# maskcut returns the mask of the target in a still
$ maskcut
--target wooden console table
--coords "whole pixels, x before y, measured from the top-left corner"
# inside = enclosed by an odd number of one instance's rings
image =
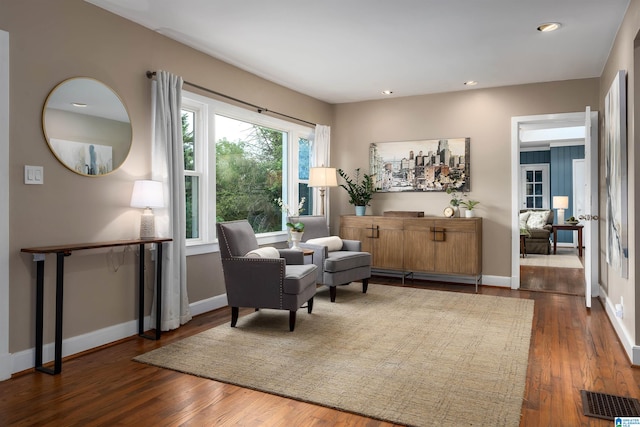
[[[555,256],[557,248],[557,234],[558,230],[569,230],[578,232],[578,249],[579,257],[582,258],[582,252],[583,254],[582,245],[583,244],[582,237],[582,233],[583,227],[582,225],[562,224],[552,224],[553,238],[554,242],[553,247],[553,252]]]
[[[139,293],[138,316],[138,335],[150,339],[160,340],[161,332],[159,326],[161,322],[162,266],[162,254],[164,243],[173,240],[170,238],[155,238],[151,239],[139,239],[53,246],[24,248],[20,251],[33,254],[33,260],[37,263],[36,292],[36,336],[35,369],[53,375],[61,373],[62,361],[62,328],[63,300],[64,258],[71,255],[73,251],[114,247],[122,246],[139,245],[140,249],[139,264]],[[55,353],[53,370],[43,366],[44,280],[44,263],[46,254],[56,253],[57,260],[56,277],[55,330]],[[154,336],[145,335],[143,330],[144,316],[144,245],[153,243],[157,244],[156,295],[156,328]]]

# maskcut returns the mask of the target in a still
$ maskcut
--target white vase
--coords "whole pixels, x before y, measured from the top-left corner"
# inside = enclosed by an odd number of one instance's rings
[[[465,211],[465,217],[470,218],[475,217],[475,211],[466,209],[468,210]]]
[[[299,245],[303,235],[303,232],[299,232],[291,230],[290,233],[290,239],[292,244],[291,249],[302,250]]]

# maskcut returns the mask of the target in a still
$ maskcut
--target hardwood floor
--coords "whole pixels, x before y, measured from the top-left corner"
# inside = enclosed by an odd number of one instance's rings
[[[52,376],[36,372],[22,373],[0,384],[0,426],[98,426],[130,425],[249,426],[393,426],[386,423],[339,411],[138,363],[130,360],[135,356],[228,321],[231,310],[224,308],[197,317],[177,330],[165,333],[159,343],[135,337],[65,360],[62,375]],[[522,408],[521,426],[611,426],[613,422],[582,416],[581,389],[640,398],[640,370],[631,366],[599,302],[594,300],[590,312],[584,308],[583,297],[545,292],[515,291],[499,287],[481,286],[479,292],[483,294],[532,299],[535,306],[526,388]],[[405,285],[458,292],[473,293],[473,286],[427,282]],[[371,282],[400,286],[396,279],[374,277]]]
[[[560,293],[572,295],[585,296],[584,272],[584,268],[565,268],[543,267],[536,267],[520,265],[520,289],[525,290]],[[558,248],[558,253],[575,253],[573,248]],[[584,257],[580,258],[580,260],[584,266]]]

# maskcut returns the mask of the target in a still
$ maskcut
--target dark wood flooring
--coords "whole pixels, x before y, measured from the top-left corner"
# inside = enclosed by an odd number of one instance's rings
[[[64,360],[62,375],[54,376],[30,371],[0,383],[0,426],[257,426],[389,426],[393,425],[356,415],[133,362],[135,356],[228,321],[231,310],[224,308],[197,317],[177,330],[165,333],[159,343],[136,337]],[[585,310],[582,297],[548,292],[515,291],[491,286],[481,286],[479,292],[483,294],[532,299],[536,302],[533,323],[526,388],[522,408],[521,426],[611,426],[613,422],[582,416],[581,389],[639,398],[640,370],[631,366],[600,303],[596,299],[591,310]],[[416,282],[405,285],[459,292],[473,293],[473,285]],[[372,282],[399,286],[397,279],[375,277]]]

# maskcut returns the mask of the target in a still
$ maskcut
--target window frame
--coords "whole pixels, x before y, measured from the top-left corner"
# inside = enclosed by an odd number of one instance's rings
[[[287,133],[287,142],[283,147],[283,160],[287,164],[282,172],[283,186],[283,200],[290,205],[297,206],[299,198],[298,189],[298,146],[300,137],[313,143],[314,128],[287,121],[253,111],[191,92],[182,90],[182,110],[195,111],[196,123],[200,117],[199,123],[194,124],[195,137],[194,141],[195,163],[196,172],[201,178],[199,192],[200,202],[198,208],[200,236],[196,239],[186,239],[187,256],[220,251],[215,227],[216,219],[216,162],[215,149],[217,139],[215,125],[215,116],[220,115],[281,131]],[[288,237],[285,217],[283,214],[282,231],[256,234],[259,244],[272,244],[286,241]],[[195,130],[202,126],[199,132]]]

